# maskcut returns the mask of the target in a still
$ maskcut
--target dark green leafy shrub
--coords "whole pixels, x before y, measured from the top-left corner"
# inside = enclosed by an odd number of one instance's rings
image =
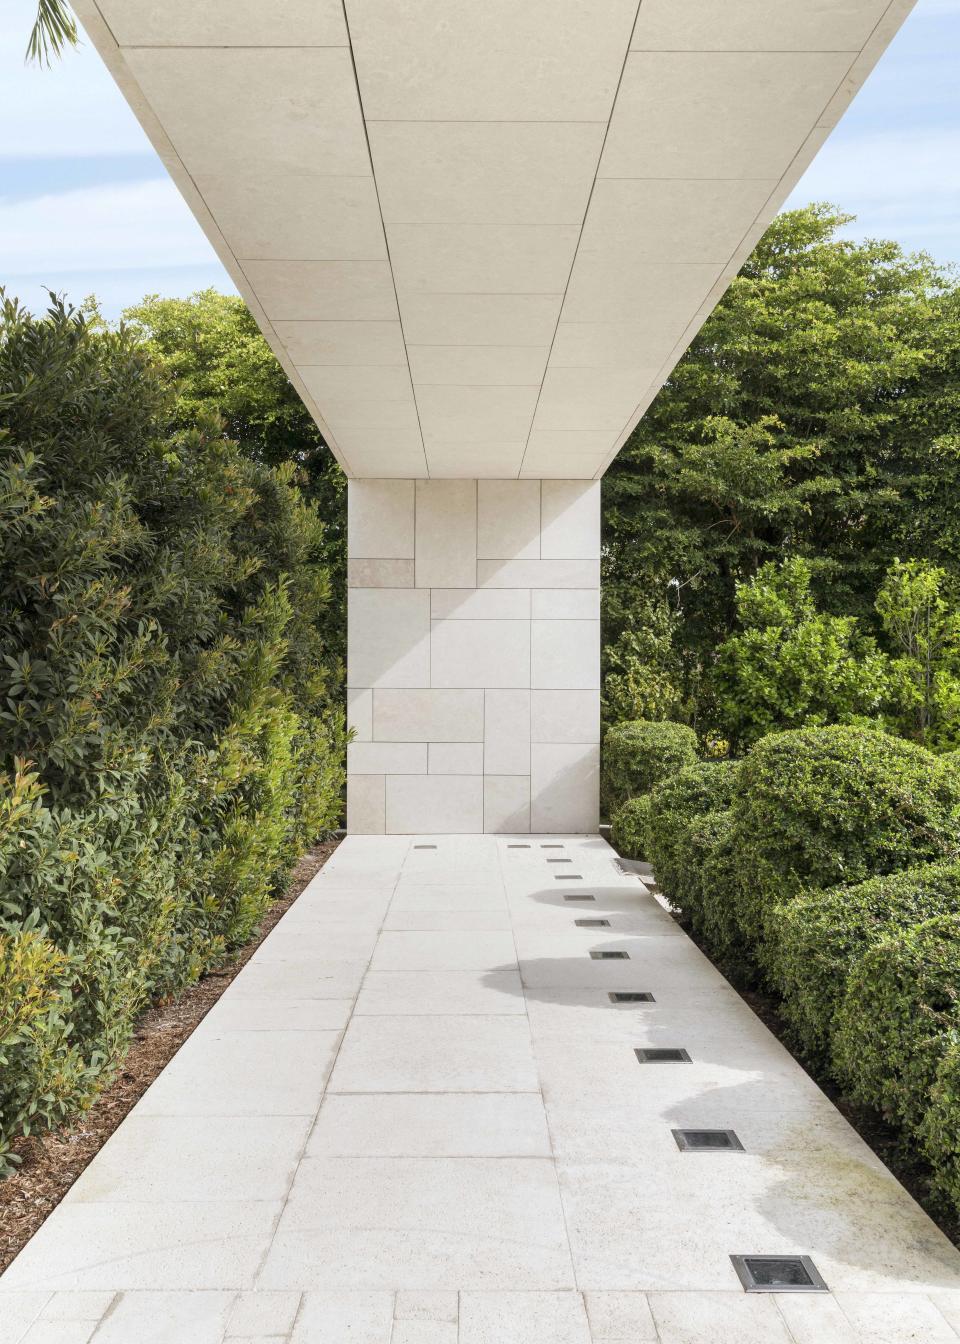
[[[655,870],[659,886],[676,909],[698,927],[700,904],[698,879],[691,865],[691,857],[685,852],[687,828],[701,820],[705,814],[726,809],[731,805],[738,775],[738,763],[715,761],[689,765],[662,782],[652,791],[647,824],[648,856]]]
[[[671,873],[670,902],[689,926],[702,936],[706,934],[710,896],[706,883],[707,867],[717,848],[728,836],[730,827],[728,811],[718,809],[703,813],[682,828],[675,843]]]
[[[617,809],[610,824],[610,842],[615,850],[627,859],[645,859],[647,855],[647,819],[649,812],[649,793],[644,793],[638,798],[628,798],[623,807]]]
[[[629,799],[648,793],[656,784],[697,761],[697,740],[693,730],[685,725],[669,722],[650,722],[638,720],[613,725],[605,734],[603,746],[602,778],[605,806],[610,816]]]
[[[950,1040],[960,1027],[960,916],[947,914],[909,928],[901,928],[866,951],[853,965],[847,978],[844,996],[836,1012],[832,1057],[837,1075],[853,1099],[887,1112],[910,1130],[917,1130],[928,1108],[933,1084]]]
[[[611,842],[620,855],[628,859],[641,860],[646,858],[648,845],[647,834],[647,825],[650,808],[650,794],[645,794],[624,803],[613,816],[611,824]]]
[[[933,1180],[935,1188],[950,1201],[954,1209],[960,1213],[960,1031],[953,1031],[946,1040],[926,1112],[920,1126],[919,1134],[925,1153],[933,1167]]]
[[[757,980],[755,947],[751,942],[743,938],[739,925],[736,892],[738,861],[734,838],[733,812],[726,810],[705,815],[702,824],[704,837],[700,867],[701,934],[712,958],[720,963],[726,973],[745,985]]]
[[[744,940],[764,943],[770,911],[806,888],[851,885],[928,860],[945,859],[960,855],[960,778],[954,768],[921,747],[873,730],[832,727],[771,735],[757,743],[742,762],[733,809],[734,830],[732,841],[737,858],[735,891],[736,916]]]
[[[249,936],[302,848],[338,820],[342,779],[343,716],[331,701],[331,668],[318,631],[330,587],[319,557],[323,524],[293,486],[290,468],[270,468],[244,458],[212,419],[189,432],[168,433],[169,389],[130,334],[92,330],[57,305],[40,321],[6,303],[0,321],[0,937],[0,1001],[7,1002],[29,974],[48,1009],[6,1030],[0,1074],[0,1142],[82,1110],[122,1058],[137,1014],[152,995],[174,993]]]
[[[806,892],[776,909],[765,954],[771,982],[783,1000],[783,1014],[792,1026],[794,1039],[809,1057],[825,1057],[836,1011],[843,997],[847,978],[856,961],[879,940],[939,915],[960,914],[960,863],[932,863],[867,880],[860,884]]]
[[[747,580],[736,584],[735,600],[740,628],[720,645],[711,676],[719,722],[738,752],[772,731],[879,718],[888,689],[889,661],[859,629],[857,618],[819,613],[811,588],[813,571],[810,561],[796,555],[780,563],[769,561]]]

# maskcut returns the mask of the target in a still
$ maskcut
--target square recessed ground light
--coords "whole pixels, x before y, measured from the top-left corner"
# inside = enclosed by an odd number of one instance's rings
[[[668,1047],[658,1047],[656,1048],[637,1048],[633,1051],[640,1063],[676,1062],[691,1062],[688,1052],[684,1048]]]
[[[540,848],[543,849],[561,849],[565,847],[562,843],[541,843]]]
[[[558,874],[560,873],[554,875],[556,880],[560,881],[583,880],[581,874],[568,873]]]
[[[512,844],[508,844],[507,849],[530,849],[532,845],[525,843],[514,843]]]
[[[595,895],[583,893],[572,893],[563,895],[564,902],[596,902]]]
[[[641,991],[627,991],[623,992],[610,992],[607,996],[612,1003],[626,1003],[655,1002],[654,996],[651,992]]]
[[[629,955],[626,951],[618,950],[591,950],[589,954],[591,959],[600,960],[629,959]]]
[[[416,850],[436,850],[438,845],[434,844],[416,844],[412,847]]]
[[[746,1292],[828,1292],[828,1288],[809,1256],[741,1255],[731,1255],[731,1261]]]
[[[679,1149],[685,1152],[710,1152],[729,1151],[744,1152],[743,1145],[733,1130],[715,1129],[672,1129],[672,1133]]]
[[[567,857],[549,857],[546,861],[551,864],[572,864],[572,859]]]
[[[610,921],[602,918],[594,919],[579,919],[575,920],[575,926],[582,928],[593,928],[610,927]]]

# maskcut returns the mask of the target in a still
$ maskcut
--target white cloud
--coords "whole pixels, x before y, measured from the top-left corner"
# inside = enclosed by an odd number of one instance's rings
[[[171,180],[167,179],[83,189],[0,205],[0,254],[6,274],[34,274],[107,270],[128,267],[177,267],[219,263],[211,247]]]

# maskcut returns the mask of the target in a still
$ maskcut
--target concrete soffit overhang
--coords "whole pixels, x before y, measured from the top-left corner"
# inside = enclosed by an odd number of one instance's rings
[[[345,471],[355,477],[597,478],[603,473],[908,14],[911,0],[641,0],[415,0],[74,0],[79,17]]]

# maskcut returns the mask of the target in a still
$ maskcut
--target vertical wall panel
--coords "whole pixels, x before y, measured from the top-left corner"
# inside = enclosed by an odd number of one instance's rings
[[[348,682],[351,720],[358,733],[349,755],[348,828],[357,833],[594,832],[598,822],[599,709],[599,484],[579,481],[361,481],[350,481]]]

